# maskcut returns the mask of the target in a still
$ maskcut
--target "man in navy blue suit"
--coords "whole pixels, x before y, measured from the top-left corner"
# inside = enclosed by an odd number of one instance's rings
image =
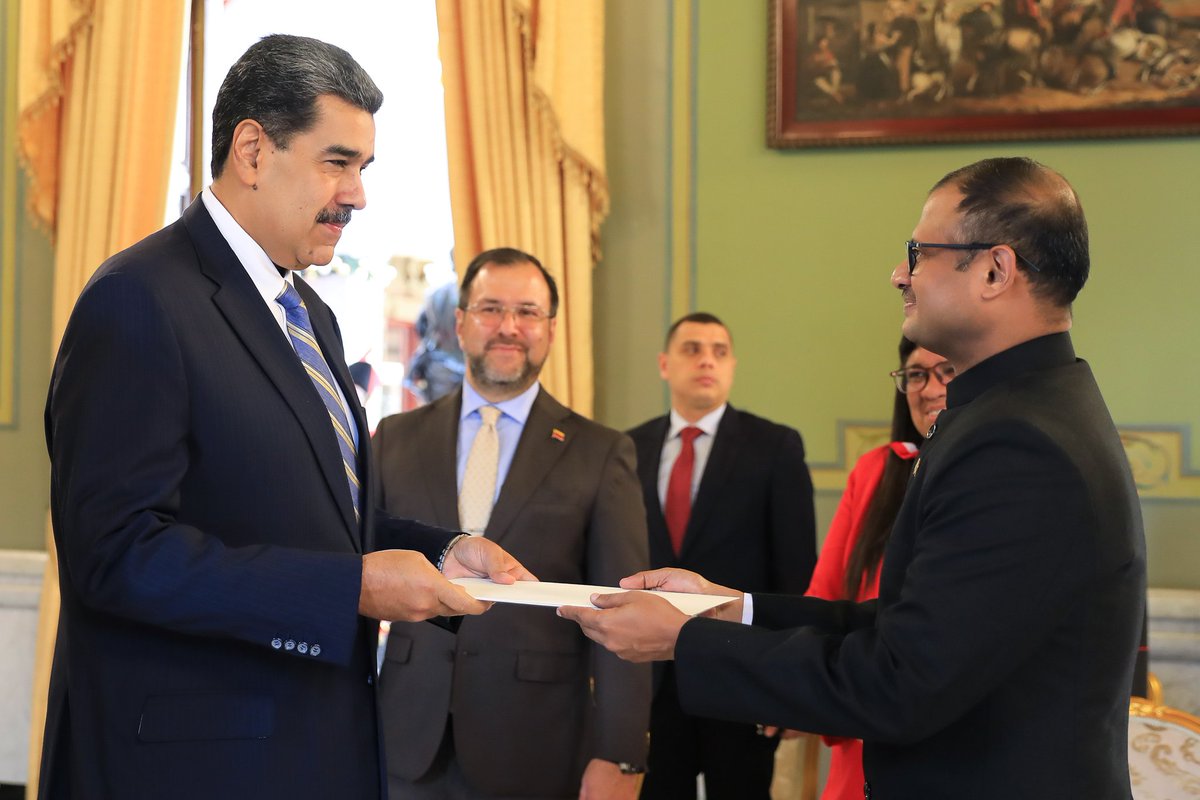
[[[473,573],[508,582],[529,574],[493,542],[375,513],[366,422],[343,358],[334,315],[292,270],[330,262],[343,227],[365,203],[361,172],[374,158],[374,118],[383,95],[346,51],[308,38],[270,35],[253,46],[231,67],[214,109],[213,182],[177,222],[107,260],[84,288],[68,324],[53,373],[45,418],[52,468],[52,511],[60,568],[62,610],[51,683],[39,798],[168,798],[379,797],[383,794],[376,712],[374,654],[376,619],[417,620],[486,610],[446,577]]]

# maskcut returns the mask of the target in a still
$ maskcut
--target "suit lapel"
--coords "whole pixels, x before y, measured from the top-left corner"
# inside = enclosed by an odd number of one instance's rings
[[[670,415],[658,419],[646,429],[645,435],[638,437],[636,441],[638,475],[643,487],[650,536],[661,539],[660,545],[666,553],[671,551],[664,513],[659,495],[658,483],[661,466],[662,451],[670,426]]]
[[[425,492],[435,510],[434,524],[450,529],[461,529],[457,504],[457,454],[462,392],[461,388],[455,392],[440,399],[433,404],[428,425],[421,430],[417,446],[419,450]]]
[[[706,521],[711,517],[712,510],[720,500],[722,488],[729,485],[729,480],[738,452],[738,439],[739,421],[738,414],[732,406],[727,406],[721,420],[691,509],[682,547],[681,557],[694,547]]]
[[[262,300],[245,269],[216,227],[201,201],[197,198],[185,212],[183,219],[198,253],[201,269],[217,286],[213,302],[299,421],[332,495],[342,513],[346,532],[356,549],[361,547],[340,454],[327,411],[290,344]]]
[[[532,407],[516,449],[513,460],[487,526],[486,534],[489,539],[500,541],[508,531],[510,525],[549,472],[571,444],[576,425],[570,418],[572,412],[551,397],[544,389],[540,389]],[[554,435],[556,430],[562,433],[561,438]]]
[[[364,444],[369,437],[365,414],[346,364],[341,336],[332,313],[310,286],[297,275],[294,280],[297,289],[310,312],[310,321],[323,354],[351,412],[352,421],[358,432],[356,454],[357,462],[355,471],[365,486],[368,468],[365,459],[367,448]],[[356,529],[352,503],[348,492],[335,492],[345,519],[352,530]],[[333,439],[336,455],[336,464],[330,465],[337,479],[345,483],[345,474],[342,468],[340,448]],[[364,490],[360,502],[360,506],[369,500]],[[327,479],[333,477],[327,472]]]

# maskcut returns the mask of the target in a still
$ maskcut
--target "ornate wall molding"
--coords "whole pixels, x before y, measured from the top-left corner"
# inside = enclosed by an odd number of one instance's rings
[[[28,755],[34,650],[37,628],[39,599],[47,554],[34,551],[0,550],[0,718],[5,721],[0,727],[0,783],[25,784],[28,772]]]
[[[1132,469],[1139,495],[1143,501],[1200,501],[1200,471],[1195,470],[1190,463],[1190,429],[1185,426],[1121,426],[1118,430]],[[841,492],[845,485],[849,471],[860,456],[871,449],[888,442],[890,426],[884,423],[838,420],[837,425],[838,456],[834,462],[809,464],[817,491]]]
[[[1148,593],[1150,668],[1163,684],[1163,704],[1181,709],[1195,715],[1200,715],[1200,591],[1183,589],[1149,588]]]

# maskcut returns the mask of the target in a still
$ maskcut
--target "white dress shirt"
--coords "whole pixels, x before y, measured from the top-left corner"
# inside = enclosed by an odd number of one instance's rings
[[[706,466],[720,422],[728,404],[723,404],[694,423],[688,422],[672,408],[670,415],[670,425],[662,450],[658,478],[658,495],[661,508],[665,509],[666,494],[672,468],[682,448],[680,434],[685,427],[697,427],[702,431],[702,435],[697,436],[693,443],[694,459],[690,496],[693,502]]]
[[[292,270],[285,270],[283,275],[262,248],[240,225],[216,197],[210,186],[202,191],[201,200],[219,231],[247,273],[290,346],[291,340],[287,333],[286,311],[276,299],[288,283],[294,285]],[[336,380],[334,386],[347,419],[356,449],[359,443],[359,432],[346,397]],[[344,360],[344,353],[329,354],[323,353],[328,363],[332,359]]]
[[[511,465],[518,444],[533,403],[540,389],[540,383],[536,381],[531,387],[518,396],[499,403],[491,403],[480,395],[471,385],[469,380],[463,381],[456,463],[457,489],[461,492],[466,465],[475,437],[482,425],[482,418],[478,409],[490,404],[501,411],[496,427],[499,444],[499,455],[493,504],[498,497]]]

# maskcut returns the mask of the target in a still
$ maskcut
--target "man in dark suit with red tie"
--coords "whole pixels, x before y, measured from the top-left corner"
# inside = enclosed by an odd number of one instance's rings
[[[813,492],[800,435],[794,430],[728,405],[736,365],[731,334],[720,318],[700,311],[677,320],[668,332],[664,352],[659,355],[659,369],[671,392],[671,412],[629,431],[637,448],[639,476],[644,490],[652,567],[681,566],[713,577],[726,585],[757,587],[758,591],[800,594],[806,589],[816,558]],[[673,664],[656,665],[648,774],[642,792],[642,798],[678,798],[695,795],[697,773],[703,773],[708,798],[768,798],[777,738],[761,735],[759,726],[706,719],[685,714],[678,703]]]
[[[525,571],[494,543],[375,512],[366,421],[343,357],[334,315],[294,271],[331,260],[342,229],[366,202],[361,172],[374,158],[374,115],[383,97],[364,70],[342,49],[302,37],[269,35],[236,62],[219,91],[213,116],[213,183],[173,224],[108,259],[84,288],[67,325],[52,376],[45,421],[52,468],[52,513],[60,576],[62,608],[50,685],[38,798],[145,798],[253,800],[264,798],[380,798],[384,791],[375,697],[377,620],[482,612],[487,608],[445,578],[483,573],[508,582]]]

